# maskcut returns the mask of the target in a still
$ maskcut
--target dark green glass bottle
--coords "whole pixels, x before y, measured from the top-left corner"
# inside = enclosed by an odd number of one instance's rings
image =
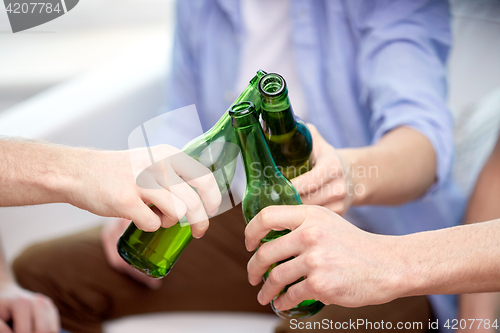
[[[301,205],[300,197],[290,182],[281,174],[274,161],[267,144],[258,117],[258,113],[251,102],[242,102],[233,106],[230,112],[231,120],[241,149],[246,178],[246,188],[242,202],[243,214],[247,225],[264,207],[275,205]],[[275,308],[272,301],[271,306],[277,315],[283,318],[306,318],[318,312],[324,307],[323,303],[313,300],[305,300],[293,308],[286,311],[280,311]],[[261,241],[266,242],[277,238],[290,232],[290,230],[270,231]],[[283,262],[279,262],[270,267],[264,276],[265,280],[273,267]],[[281,291],[280,295],[286,291],[290,284]]]
[[[292,179],[308,171],[312,168],[312,163],[310,157],[312,150],[312,137],[304,122],[299,118],[295,116],[288,95],[288,91],[285,80],[281,75],[274,73],[269,73],[261,78],[259,84],[259,90],[261,94],[262,102],[261,109],[263,130],[270,150],[277,166],[287,179]]]
[[[146,232],[139,229],[132,222],[120,238],[117,245],[120,256],[133,267],[150,277],[161,278],[168,274],[174,264],[192,239],[191,230],[187,221],[184,216],[178,223],[169,228],[160,228],[154,232]],[[188,155],[199,161],[212,171],[217,181],[220,190],[223,194],[228,190],[236,169],[236,159],[239,153],[236,138],[230,120],[227,110],[219,121],[209,130],[204,134],[188,143],[183,149]],[[248,100],[260,105],[261,101],[258,85],[260,78],[267,74],[263,71],[258,71],[247,87],[241,94],[234,103]]]

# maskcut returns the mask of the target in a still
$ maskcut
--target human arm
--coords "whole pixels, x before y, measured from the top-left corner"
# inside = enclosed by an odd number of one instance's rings
[[[434,184],[437,189],[449,179],[453,155],[452,118],[446,104],[446,60],[451,43],[450,18],[447,1],[413,0],[391,1],[377,0],[369,2],[355,0],[346,2],[346,13],[353,27],[353,34],[357,41],[356,60],[356,79],[358,107],[361,114],[368,113],[366,121],[367,133],[348,133],[349,136],[366,135],[372,139],[363,147],[346,150],[337,149],[337,154],[333,154],[316,164],[315,168],[332,169],[341,167],[336,194],[326,186],[332,181],[325,177],[318,193],[331,193],[326,206],[340,213],[346,212],[350,204],[400,204],[419,197]],[[347,169],[353,162],[359,165],[355,172],[361,172],[364,166],[368,178],[369,168],[378,168],[379,172],[371,195],[369,186],[365,186],[365,195],[353,198],[353,190],[350,195],[347,190],[357,184],[348,177],[351,173]],[[378,153],[381,149],[390,161],[378,159]],[[303,198],[319,196],[311,192],[301,193]],[[298,179],[292,182],[298,185],[307,184],[305,174],[300,184]],[[343,109],[334,111],[348,113],[359,110]],[[312,192],[319,181],[312,178]],[[380,196],[375,192],[390,187],[393,191],[382,191]],[[422,172],[413,166],[426,164]],[[304,200],[308,204],[325,204],[321,202]],[[397,181],[403,181],[404,187],[396,187]],[[410,129],[420,134],[411,133]],[[318,145],[313,139],[313,146]]]
[[[9,267],[6,262],[0,247],[0,332],[10,333],[25,332],[48,332],[55,333],[60,331],[60,323],[58,311],[51,299],[41,294],[31,292],[20,287],[15,280]],[[9,328],[7,323],[13,323],[13,329]]]
[[[39,142],[2,139],[0,143],[0,206],[15,206],[59,202],[68,203],[96,214],[104,216],[125,218],[134,221],[141,230],[153,231],[162,226],[167,227],[176,223],[185,214],[191,223],[194,236],[201,237],[208,227],[208,214],[213,214],[217,211],[221,196],[215,179],[209,170],[177,149],[166,145],[128,151],[101,151],[68,147]],[[198,195],[188,184],[198,189]],[[156,205],[154,209],[149,208],[150,203]],[[151,157],[157,162],[152,164]]]
[[[283,287],[305,276],[304,280],[292,286],[273,303],[278,310],[290,309],[304,299],[315,299],[327,304],[335,304],[352,307],[385,303],[396,298],[416,295],[468,293],[500,290],[500,247],[497,242],[500,235],[500,220],[400,236],[391,236],[372,234],[357,228],[336,214],[322,206],[273,206],[265,208],[249,223],[245,231],[247,249],[251,251],[257,248],[262,238],[271,230],[293,230],[288,234],[261,245],[248,264],[249,282],[256,286],[262,279],[263,274],[273,263],[294,257],[272,269],[257,298],[261,304],[268,304]]]
[[[314,126],[309,125],[313,139],[313,158],[315,165],[312,170],[292,180],[292,182],[300,195],[304,204],[323,206],[342,215],[346,212],[350,205],[358,205],[377,204],[394,205],[404,203],[420,196],[434,183],[436,175],[436,157],[432,146],[425,136],[408,127],[399,127],[384,135],[376,144],[360,148],[346,149],[336,149],[330,145],[323,139]]]
[[[500,207],[498,203],[500,196],[500,136],[495,147],[479,176],[475,187],[470,199],[468,208],[465,217],[465,224],[471,224],[491,220],[500,217]],[[466,294],[460,295],[459,317],[462,319],[488,319],[493,322],[496,318],[496,312],[500,304],[500,294],[496,293],[482,293],[478,294]],[[486,329],[484,325],[474,325],[474,330],[466,330],[469,332],[494,332],[493,328]]]

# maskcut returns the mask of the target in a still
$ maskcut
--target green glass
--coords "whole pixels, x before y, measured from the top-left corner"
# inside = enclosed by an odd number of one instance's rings
[[[262,121],[262,125],[268,146],[277,166],[287,179],[292,179],[308,171],[312,168],[312,163],[310,157],[312,150],[312,138],[310,133],[304,122],[299,118],[294,115],[292,106],[288,97],[288,92],[285,79],[280,75],[275,73],[269,73],[261,78],[259,84],[259,90],[261,94],[262,103],[261,107]]]
[[[243,102],[233,106],[230,112],[231,119],[241,150],[247,182],[242,204],[244,218],[247,224],[265,207],[273,205],[301,205],[300,197],[290,182],[282,174],[277,167],[266,142],[258,117],[258,113],[251,102]],[[276,310],[272,301],[271,305],[275,313],[282,318],[306,318],[319,312],[325,305],[317,300],[305,300],[293,308],[285,311]],[[271,231],[261,240],[261,244],[272,240],[287,234],[290,230]],[[264,276],[264,281],[272,269],[282,261],[271,266]],[[292,284],[285,287],[280,293],[284,293]]]
[[[161,278],[168,274],[173,266],[192,239],[191,229],[184,216],[177,224],[169,228],[160,228],[154,232],[146,232],[139,229],[132,222],[119,239],[117,246],[120,256],[129,264],[141,272],[151,277]],[[225,193],[231,184],[236,168],[236,159],[239,153],[235,134],[230,122],[231,119],[227,110],[217,123],[204,134],[191,141],[184,147],[183,151],[209,168],[213,173],[217,181],[221,193]],[[261,100],[258,85],[259,81],[266,73],[260,70],[252,79],[249,84],[233,104],[248,100],[260,106]]]

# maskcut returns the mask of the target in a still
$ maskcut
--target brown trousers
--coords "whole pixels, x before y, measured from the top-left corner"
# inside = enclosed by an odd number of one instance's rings
[[[253,253],[247,252],[244,246],[244,222],[239,205],[229,211],[211,219],[210,228],[202,239],[192,241],[163,283],[159,290],[152,290],[131,278],[112,269],[106,261],[100,239],[100,228],[35,245],[27,249],[14,263],[14,271],[18,281],[22,287],[47,295],[52,298],[60,311],[63,328],[74,333],[100,333],[103,321],[134,314],[170,311],[236,311],[272,313],[270,306],[262,306],[255,300],[259,288],[251,286],[247,280],[246,264]],[[397,322],[422,322],[423,329],[410,330],[414,332],[426,331],[427,322],[431,317],[431,309],[426,297],[412,297],[396,300],[387,304],[354,309],[335,306],[328,306],[307,321],[316,322],[327,319],[333,323],[361,319],[372,322],[389,321],[396,327]],[[284,320],[275,332],[300,331]]]

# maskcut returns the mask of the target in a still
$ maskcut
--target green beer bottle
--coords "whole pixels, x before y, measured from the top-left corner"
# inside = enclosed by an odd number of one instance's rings
[[[119,255],[129,264],[141,272],[151,277],[161,278],[168,274],[174,264],[192,239],[191,230],[187,220],[184,216],[178,223],[169,228],[160,228],[154,232],[146,232],[139,229],[132,222],[119,239],[117,246]],[[230,117],[227,110],[217,123],[204,134],[189,142],[183,149],[185,153],[202,163],[212,171],[217,181],[221,193],[225,193],[231,184],[236,168],[236,159],[239,152],[235,135],[230,122]],[[260,69],[234,103],[248,100],[260,106],[261,100],[258,85],[260,78],[267,74]]]
[[[288,91],[285,80],[281,75],[274,73],[269,73],[261,78],[259,84],[259,90],[261,94],[262,102],[261,109],[263,130],[266,138],[267,143],[277,166],[287,179],[292,179],[308,171],[313,167],[310,158],[312,150],[312,137],[304,122],[299,118],[295,117],[293,111],[288,95]]]
[[[290,182],[281,174],[274,161],[266,142],[258,117],[258,113],[251,102],[246,101],[232,106],[230,113],[232,124],[235,130],[239,145],[241,150],[246,177],[246,188],[242,202],[243,214],[247,224],[265,207],[273,205],[301,205],[300,197]],[[275,313],[282,318],[306,318],[319,312],[325,305],[321,302],[313,300],[305,300],[293,308],[286,311],[280,311],[274,308],[273,301],[271,305]],[[270,231],[261,241],[266,242],[277,238],[290,232],[290,230]],[[264,276],[265,280],[272,269],[282,261],[271,266]],[[281,290],[280,295],[286,291],[290,285]]]

